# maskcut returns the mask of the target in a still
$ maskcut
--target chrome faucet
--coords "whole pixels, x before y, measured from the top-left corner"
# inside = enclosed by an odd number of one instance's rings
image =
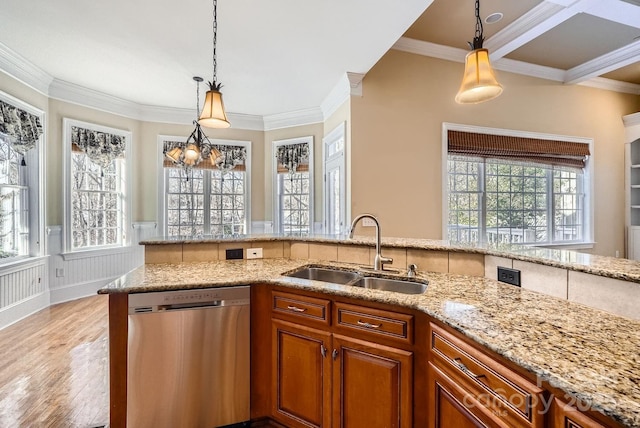
[[[368,218],[372,220],[375,224],[376,232],[376,254],[374,260],[374,264],[373,269],[377,271],[384,270],[384,264],[390,263],[394,262],[392,258],[384,257],[381,254],[381,236],[379,223],[376,217],[370,214],[360,214],[353,219],[349,232],[349,239],[353,238],[354,231],[357,224],[360,220],[364,218]]]

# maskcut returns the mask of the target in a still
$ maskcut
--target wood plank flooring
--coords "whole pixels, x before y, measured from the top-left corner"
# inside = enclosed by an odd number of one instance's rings
[[[0,428],[27,427],[65,428],[70,427],[84,428],[105,426],[109,421],[108,344],[108,296],[98,295],[52,306],[0,331]]]

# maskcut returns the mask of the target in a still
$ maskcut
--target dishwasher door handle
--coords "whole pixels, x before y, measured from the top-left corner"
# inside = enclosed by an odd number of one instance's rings
[[[191,309],[212,308],[224,306],[224,301],[220,300],[215,301],[204,302],[192,303],[177,304],[159,305],[158,307],[158,311],[165,311],[186,310]]]

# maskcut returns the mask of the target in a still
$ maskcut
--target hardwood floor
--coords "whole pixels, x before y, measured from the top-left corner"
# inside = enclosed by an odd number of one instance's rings
[[[84,428],[105,426],[109,421],[108,344],[108,296],[98,295],[52,306],[0,331],[0,427],[48,427],[62,428],[73,427]]]

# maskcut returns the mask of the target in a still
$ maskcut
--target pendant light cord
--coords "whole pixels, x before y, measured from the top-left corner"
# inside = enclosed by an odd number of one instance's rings
[[[475,14],[476,20],[475,35],[473,41],[473,43],[469,43],[472,49],[473,50],[477,49],[481,49],[484,41],[483,32],[483,26],[482,21],[480,17],[480,0],[475,0]]]
[[[197,91],[196,101],[197,99],[196,106],[196,123],[198,120],[200,115],[199,104],[200,106],[199,91],[199,85],[201,80],[195,79],[197,83],[197,88],[196,93]]]
[[[217,83],[217,0],[213,0],[213,84]]]

